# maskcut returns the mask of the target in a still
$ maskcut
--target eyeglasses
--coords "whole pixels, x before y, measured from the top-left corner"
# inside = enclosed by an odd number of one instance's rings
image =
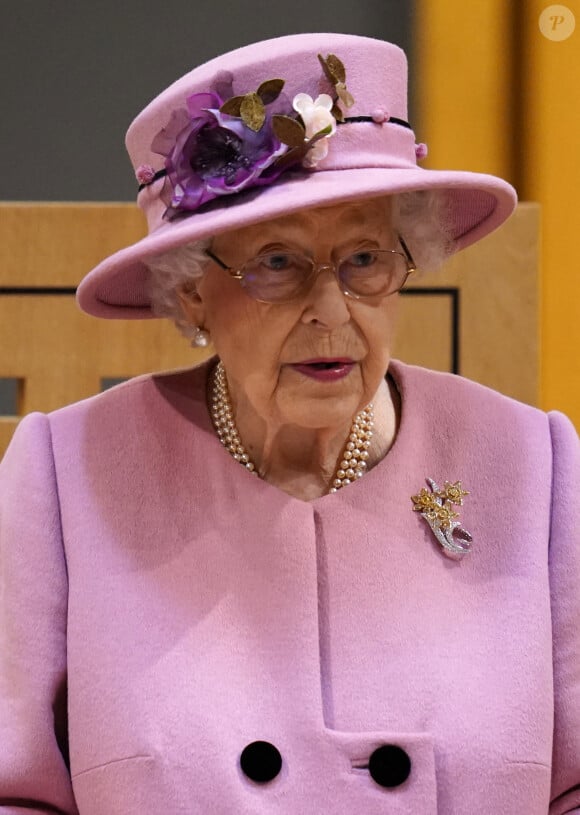
[[[384,298],[401,290],[410,274],[416,271],[416,265],[402,237],[397,236],[403,251],[376,249],[362,249],[332,263],[317,264],[313,259],[302,253],[275,251],[255,257],[236,269],[231,268],[209,250],[205,250],[206,254],[240,283],[248,295],[261,302],[280,304],[291,302],[309,291],[318,272],[324,269],[333,270],[343,294],[358,299]]]

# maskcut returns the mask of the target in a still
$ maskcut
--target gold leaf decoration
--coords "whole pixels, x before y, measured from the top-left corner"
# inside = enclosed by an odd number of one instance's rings
[[[280,115],[274,115],[272,118],[272,126],[275,134],[282,143],[292,147],[302,147],[305,137],[305,130],[298,121],[288,116]]]
[[[326,64],[332,76],[335,77],[335,84],[338,82],[345,83],[346,79],[346,73],[344,65],[340,59],[335,54],[328,54],[326,60]]]
[[[257,94],[265,105],[269,104],[276,100],[284,87],[285,81],[281,79],[277,78],[275,79],[267,80],[260,85],[257,91]]]
[[[300,144],[293,146],[285,153],[276,159],[271,167],[277,169],[285,169],[302,163],[309,150],[321,139],[330,134],[331,125],[315,134],[312,138],[307,140],[303,138]],[[290,117],[274,116],[273,119],[289,118]],[[303,127],[299,125],[301,132]]]
[[[240,114],[243,121],[250,129],[256,132],[260,130],[265,120],[265,110],[263,102],[257,93],[249,93],[244,96],[240,106]]]
[[[336,91],[340,99],[345,106],[345,107],[349,108],[353,106],[355,101],[353,97],[349,92],[343,82],[336,83]]]
[[[318,59],[320,63],[324,73],[328,81],[334,86],[336,81],[329,68],[324,57],[320,54],[318,54]]]
[[[285,153],[277,158],[275,162],[271,165],[271,169],[286,169],[290,167],[301,163],[309,148],[309,144],[307,142],[303,142],[302,146],[292,147]]]
[[[318,53],[318,58],[327,79],[333,85],[340,100],[347,108],[352,107],[355,101],[353,97],[346,88],[346,72],[345,67],[341,60],[334,54],[328,54],[326,58]],[[344,117],[336,103],[332,111],[337,121],[343,121]],[[340,118],[335,112],[339,110]]]
[[[244,99],[244,96],[235,96],[223,103],[220,108],[220,112],[226,114],[234,116],[239,117],[240,115],[241,104]]]
[[[342,111],[338,105],[334,104],[331,110],[331,113],[336,120],[340,122],[344,121],[344,115]]]

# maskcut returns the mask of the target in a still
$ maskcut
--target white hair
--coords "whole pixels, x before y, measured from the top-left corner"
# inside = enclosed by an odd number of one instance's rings
[[[445,196],[438,190],[420,190],[395,194],[391,196],[393,200],[392,221],[394,231],[402,236],[420,272],[436,271],[453,251],[453,242],[447,231]],[[179,291],[195,291],[195,282],[203,276],[208,260],[205,250],[211,246],[211,238],[189,243],[150,258],[146,261],[149,271],[148,291],[155,316],[170,318],[185,337],[192,332],[182,310],[178,295]]]

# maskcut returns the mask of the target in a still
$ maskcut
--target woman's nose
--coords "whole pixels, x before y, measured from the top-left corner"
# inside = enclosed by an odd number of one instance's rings
[[[334,270],[330,265],[318,269],[318,270],[310,290],[306,298],[306,307],[303,314],[303,321],[316,324],[329,329],[334,329],[350,320],[350,314],[344,293],[342,291]]]

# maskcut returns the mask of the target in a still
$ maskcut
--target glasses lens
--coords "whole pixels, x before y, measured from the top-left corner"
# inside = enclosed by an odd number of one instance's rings
[[[256,299],[266,302],[277,303],[288,302],[295,298],[301,291],[312,272],[313,264],[307,257],[296,254],[281,252],[274,252],[258,256],[249,262],[240,270],[243,276],[242,285],[250,295]]]
[[[401,253],[389,250],[365,250],[353,254],[340,262],[339,267],[339,278],[348,291],[360,297],[385,296],[399,290],[403,285],[407,277],[408,272],[406,259]]]

